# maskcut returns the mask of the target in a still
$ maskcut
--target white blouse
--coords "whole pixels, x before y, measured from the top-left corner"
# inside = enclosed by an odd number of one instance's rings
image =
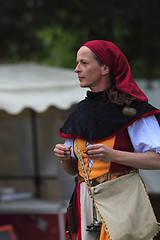
[[[149,151],[154,151],[158,153],[160,153],[160,127],[157,120],[155,116],[154,115],[152,116],[148,116],[150,117],[140,119],[135,122],[130,126],[128,128],[128,132],[132,143],[136,153],[141,153]]]
[[[136,153],[141,153],[149,151],[155,151],[156,153],[160,153],[160,127],[157,120],[155,116],[153,116],[155,115],[144,118],[142,118],[136,121],[130,126],[128,128],[128,132],[132,143]],[[63,143],[67,146],[72,146],[72,157],[76,158],[75,157],[73,150],[73,139],[66,139],[65,143]]]

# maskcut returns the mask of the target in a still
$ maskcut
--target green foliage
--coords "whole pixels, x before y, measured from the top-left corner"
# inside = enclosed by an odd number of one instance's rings
[[[160,0],[154,0],[151,5],[149,0],[136,0],[132,1],[122,0],[102,0],[98,1],[87,0],[84,2],[76,0],[61,0],[57,1],[49,0],[11,0],[8,2],[5,0],[1,0],[0,11],[1,18],[0,19],[1,36],[0,53],[0,63],[15,62],[23,62],[34,61],[44,64],[62,67],[73,68],[75,65],[76,51],[85,41],[96,39],[102,39],[114,42],[124,53],[131,64],[132,72],[134,77],[144,77],[150,79],[160,77],[160,69],[159,65],[160,59],[160,13],[159,15],[160,4]]]
[[[38,56],[37,61],[41,62],[39,63],[50,65],[62,67],[73,68],[75,67],[76,55],[75,48],[76,50],[78,39],[78,35],[67,30],[63,29],[63,27],[59,25],[54,26],[54,25],[50,27],[47,27],[38,31],[37,32],[37,37],[41,42],[43,50]]]

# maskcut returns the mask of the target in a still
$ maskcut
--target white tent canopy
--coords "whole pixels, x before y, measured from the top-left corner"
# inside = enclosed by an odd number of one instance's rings
[[[16,114],[21,112],[25,108],[30,108],[38,112],[42,112],[46,110],[49,106],[55,106],[61,109],[68,109],[70,106],[84,98],[86,89],[80,89],[78,79],[73,70],[52,67],[35,64],[13,64],[11,65],[0,65],[0,109],[4,110],[11,114]]]
[[[49,106],[55,106],[61,109],[67,109],[73,104],[78,102],[85,97],[86,89],[80,88],[79,83],[77,76],[74,72],[74,70],[46,66],[38,64],[31,63],[27,64],[12,64],[6,65],[4,64],[0,65],[0,109],[7,111],[8,113],[15,114],[20,113],[24,108],[28,107],[38,112],[42,112],[46,110]],[[141,81],[137,81],[141,89],[145,92],[149,99],[149,102],[160,109],[159,97],[160,81],[153,81],[151,90],[146,88],[147,84],[145,80]]]

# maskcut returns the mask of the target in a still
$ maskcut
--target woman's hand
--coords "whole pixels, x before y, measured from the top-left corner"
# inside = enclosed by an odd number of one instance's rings
[[[77,164],[76,160],[71,156],[71,151],[70,147],[67,146],[63,144],[57,144],[54,149],[55,156],[60,160],[61,164],[65,171],[71,175],[73,175],[73,176],[77,174],[78,173]]]
[[[66,146],[63,144],[57,144],[54,149],[54,152],[57,158],[61,161],[65,160],[69,160],[71,157],[71,151],[70,147]]]
[[[115,150],[110,148],[107,146],[103,144],[95,144],[87,146],[86,150],[86,154],[87,154],[89,158],[97,160],[100,160],[105,162],[109,162],[113,161],[114,157]]]

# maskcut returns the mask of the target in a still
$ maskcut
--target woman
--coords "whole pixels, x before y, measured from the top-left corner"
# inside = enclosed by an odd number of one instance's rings
[[[97,184],[120,176],[131,172],[134,168],[139,169],[160,169],[160,111],[149,104],[147,98],[134,81],[132,77],[130,67],[127,60],[119,48],[111,42],[99,40],[95,40],[86,43],[77,51],[77,65],[75,71],[78,75],[79,81],[81,87],[89,87],[91,91],[87,91],[87,97],[77,105],[60,131],[60,135],[66,139],[65,144],[57,144],[54,150],[56,156],[61,162],[62,166],[69,174],[74,175],[78,174],[77,199],[78,233],[78,240],[96,239],[97,233],[86,231],[87,226],[93,221],[92,216],[92,204],[88,195],[81,168],[77,160],[75,152],[74,139],[78,137],[78,143],[89,178],[91,180]],[[105,231],[102,224],[99,240],[107,240],[108,236]],[[86,209],[83,202],[87,203]]]

